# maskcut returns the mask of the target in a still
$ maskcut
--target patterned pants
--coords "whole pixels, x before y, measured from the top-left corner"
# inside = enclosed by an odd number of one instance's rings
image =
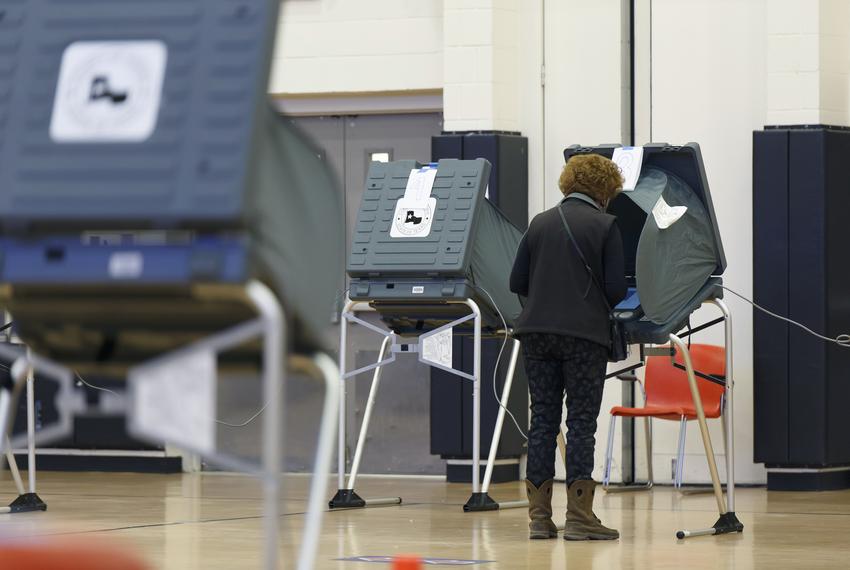
[[[607,348],[601,345],[587,340],[556,334],[529,333],[522,336],[522,344],[531,397],[531,427],[529,432],[527,477],[536,487],[555,476],[554,456],[557,436],[562,416],[562,406],[566,392],[567,416],[567,485],[576,480],[591,479],[594,463],[595,433],[601,404],[607,360]]]

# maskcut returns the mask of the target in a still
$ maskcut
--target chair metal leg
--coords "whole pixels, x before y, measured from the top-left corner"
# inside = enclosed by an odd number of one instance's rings
[[[609,433],[608,448],[606,454],[606,463],[603,481],[603,488],[605,492],[612,493],[618,493],[642,491],[649,491],[654,485],[652,463],[651,417],[645,417],[644,422],[647,444],[646,448],[648,472],[648,479],[646,483],[638,485],[610,486],[610,475],[611,465],[613,458],[613,440],[612,436],[614,429],[613,415]]]
[[[647,482],[645,486],[647,490],[652,488],[654,484],[653,465],[652,430],[651,417],[647,416],[644,419],[646,445],[647,463]]]
[[[674,484],[675,489],[681,489],[683,476],[683,465],[686,440],[687,422],[687,418],[683,415],[680,421],[679,439],[678,444],[676,469],[675,473]]]
[[[566,438],[562,427],[559,427],[558,433],[556,439],[558,449],[564,466],[566,471],[567,462],[566,447]]]
[[[606,458],[604,467],[603,482],[603,489],[608,492],[609,489],[613,454],[614,434],[616,427],[616,423],[617,415],[612,414],[610,418],[606,452]]]
[[[724,448],[724,458],[726,462],[730,461],[729,456],[729,450],[728,433],[726,413],[727,413],[725,409],[722,409],[720,420],[722,429],[723,444]],[[728,492],[729,487],[728,472],[728,466],[727,469],[727,476],[726,487]]]

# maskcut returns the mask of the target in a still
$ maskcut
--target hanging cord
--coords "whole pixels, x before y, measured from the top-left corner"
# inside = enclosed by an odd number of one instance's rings
[[[229,427],[236,428],[246,427],[259,417],[266,409],[269,403],[266,403],[255,413],[246,420],[238,423],[230,423],[222,420],[214,419],[215,423]],[[80,383],[94,390],[109,393],[117,397],[121,397],[118,393],[110,389],[94,385],[88,382],[78,373],[74,372]]]
[[[268,407],[268,401],[263,406],[247,419],[241,422],[234,423],[228,422],[222,420],[214,419],[215,423],[228,427],[235,428],[239,428],[246,427],[258,418]],[[109,393],[120,397],[117,393],[109,389],[93,385],[82,378],[79,374],[75,372],[77,379],[84,385],[92,389]],[[346,288],[346,290],[338,291],[333,303],[336,306],[340,299],[348,293],[350,289]],[[4,327],[0,327],[0,332],[11,326],[12,322]]]
[[[489,299],[493,307],[496,311],[502,321],[504,333],[504,337],[496,360],[492,381],[494,397],[499,405],[510,417],[517,430],[524,439],[528,440],[527,434],[523,431],[513,413],[502,403],[497,390],[497,378],[499,367],[503,354],[505,348],[509,339],[508,329],[505,318],[492,297],[488,291],[477,285],[473,285],[474,288],[484,293]]]
[[[789,318],[777,314],[771,311],[766,309],[743,295],[723,285],[718,286],[753,306],[760,311],[776,319],[786,322],[799,328],[813,336],[826,342],[830,342],[842,347],[850,348],[850,334],[841,334],[834,338],[822,335],[816,332],[802,324]]]
[[[110,389],[98,386],[91,384],[82,378],[82,377],[79,373],[75,371],[74,373],[79,382],[84,385],[88,387],[97,391],[100,391],[111,394],[117,397],[122,397],[118,393]]]
[[[233,428],[241,428],[247,426],[255,420],[265,411],[268,406],[268,403],[266,403],[253,415],[243,422],[237,423],[232,423],[226,422],[222,420],[213,420],[218,424]]]

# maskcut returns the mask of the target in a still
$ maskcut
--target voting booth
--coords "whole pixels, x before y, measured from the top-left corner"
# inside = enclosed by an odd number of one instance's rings
[[[465,507],[465,511],[504,509],[487,495],[520,345],[512,340],[508,369],[483,482],[480,473],[481,338],[490,336],[509,340],[510,330],[521,309],[517,296],[510,292],[508,282],[513,260],[523,234],[485,197],[491,166],[485,159],[468,160],[446,159],[425,165],[411,160],[372,164],[367,175],[366,187],[357,220],[347,267],[350,280],[349,299],[343,311],[340,342],[341,388],[338,491],[330,503],[331,508],[361,507],[377,504],[399,504],[400,498],[366,500],[356,495],[355,484],[382,368],[403,354],[415,354],[420,361],[473,383],[473,415],[472,494]],[[345,477],[345,383],[348,378],[373,370],[372,385],[348,481]],[[352,371],[346,369],[347,329],[349,322],[363,325],[384,337],[377,363]],[[453,368],[452,341],[455,334],[474,337],[473,374],[469,374]],[[380,328],[354,315],[358,306],[367,305],[379,314],[387,329]]]
[[[336,367],[324,353],[323,337],[336,293],[335,269],[341,261],[341,209],[339,192],[325,164],[302,135],[270,109],[266,94],[279,8],[278,0],[192,0],[152,3],[142,0],[64,3],[34,0],[4,5],[0,51],[0,260],[0,302],[14,317],[16,334],[32,349],[31,357],[0,346],[0,356],[13,362],[13,379],[0,403],[8,408],[29,373],[52,373],[70,384],[78,371],[128,379],[127,413],[132,434],[148,440],[180,446],[228,468],[252,472],[265,480],[266,568],[277,568],[283,393],[287,367],[298,365],[326,384],[325,412],[336,408]],[[214,423],[216,370],[231,365],[261,367],[264,399],[262,457],[259,464],[218,450]],[[335,413],[325,413],[320,430],[314,483],[299,568],[312,568],[335,429]]]
[[[658,143],[636,148],[623,148],[618,145],[605,145],[593,147],[570,146],[564,152],[566,162],[576,155],[597,154],[613,159],[620,167],[625,179],[624,189],[609,206],[608,212],[616,216],[624,240],[626,277],[630,286],[629,297],[614,309],[614,316],[622,322],[629,343],[640,351],[640,363],[608,374],[613,378],[645,366],[646,357],[652,355],[674,356],[680,354],[685,365],[673,364],[686,371],[691,394],[695,406],[720,517],[716,524],[709,529],[677,532],[678,538],[707,534],[739,533],[744,529],[735,514],[732,342],[731,314],[723,301],[722,275],[726,268],[726,261],[699,146],[696,142],[678,146]],[[719,384],[725,387],[723,407],[724,439],[727,474],[725,501],[698,387],[697,381]],[[697,332],[719,324],[725,325],[726,376],[722,378],[695,370],[691,363],[688,339]],[[723,313],[720,318],[698,326],[690,326],[690,315],[705,303],[714,305]],[[610,475],[610,459],[606,467],[605,481],[606,487]]]

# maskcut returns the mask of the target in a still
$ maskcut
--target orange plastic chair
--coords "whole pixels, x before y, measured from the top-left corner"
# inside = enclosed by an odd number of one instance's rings
[[[613,449],[613,436],[617,417],[644,417],[647,436],[647,459],[649,471],[649,479],[645,488],[651,488],[653,483],[652,471],[651,418],[680,422],[677,463],[674,484],[677,488],[681,488],[687,422],[698,418],[691,394],[686,372],[673,366],[669,357],[651,356],[647,360],[643,390],[645,406],[638,408],[617,406],[612,408],[603,482],[603,486],[607,489],[609,483]],[[694,344],[689,349],[694,370],[714,377],[725,378],[725,349],[719,346]],[[725,387],[697,376],[697,383],[706,418],[719,418],[723,414]],[[676,354],[674,361],[683,366],[682,354]]]

